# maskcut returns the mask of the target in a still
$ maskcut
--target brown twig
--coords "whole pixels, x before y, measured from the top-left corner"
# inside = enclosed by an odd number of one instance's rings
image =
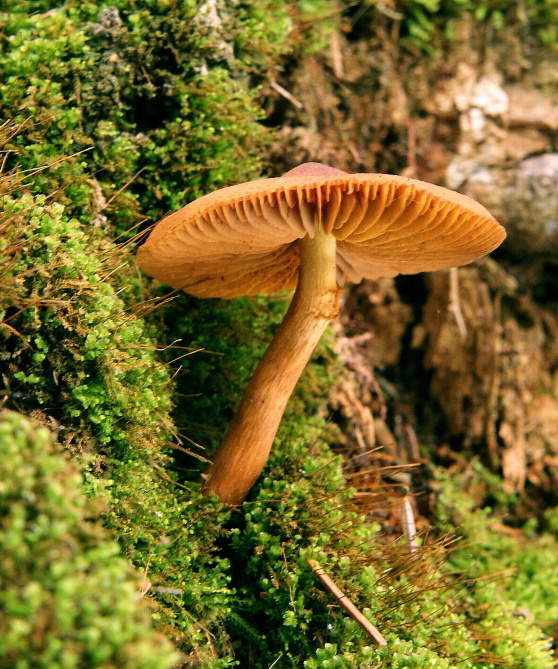
[[[290,101],[297,109],[301,109],[305,106],[286,89],[275,81],[271,81],[270,86],[275,90],[282,96],[286,99]]]
[[[337,600],[339,604],[369,635],[379,647],[386,646],[387,642],[383,636],[352,603],[333,581],[324,571],[322,567],[313,560],[308,557],[307,563],[310,568]]]
[[[342,79],[344,76],[343,57],[341,45],[341,34],[336,30],[330,34],[330,51],[333,69],[335,75],[338,79]]]

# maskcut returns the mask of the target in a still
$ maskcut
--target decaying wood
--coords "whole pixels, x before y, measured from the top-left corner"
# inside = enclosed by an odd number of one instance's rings
[[[556,477],[554,460],[558,454],[555,432],[558,421],[558,402],[554,394],[554,381],[550,371],[558,364],[558,321],[530,300],[513,291],[514,286],[502,280],[501,267],[495,277],[484,267],[460,269],[461,306],[469,335],[464,342],[459,336],[458,327],[452,315],[443,315],[440,309],[447,295],[443,277],[433,274],[427,278],[430,295],[425,307],[422,324],[428,335],[425,364],[433,373],[431,388],[443,412],[448,436],[461,438],[466,447],[486,452],[491,467],[503,475],[508,491],[521,491],[528,479],[550,493]]]

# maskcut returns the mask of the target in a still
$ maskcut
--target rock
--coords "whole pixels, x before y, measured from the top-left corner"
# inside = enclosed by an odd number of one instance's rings
[[[519,161],[512,169],[490,169],[456,157],[448,169],[448,181],[453,188],[458,188],[487,207],[496,218],[506,226],[509,235],[504,246],[513,253],[522,256],[526,253],[531,254],[558,257],[558,153],[549,153]]]
[[[509,103],[506,115],[506,120],[509,128],[534,128],[553,133],[558,131],[558,108],[551,98],[537,89],[514,85],[505,88]]]
[[[524,88],[518,85],[502,88],[497,73],[483,77],[472,67],[462,67],[451,82],[447,84],[443,93],[447,104],[440,104],[441,117],[446,117],[450,106],[457,112],[459,131],[456,154],[446,169],[446,183],[448,187],[463,192],[482,203],[509,230],[505,246],[517,257],[523,257],[527,254],[542,254],[553,257],[558,256],[558,153],[552,153],[553,144],[552,137],[558,129],[558,102],[535,89]]]
[[[550,153],[521,161],[513,172],[511,182],[504,191],[501,206],[504,214],[508,219],[509,244],[514,250],[549,255],[558,257],[558,153]]]

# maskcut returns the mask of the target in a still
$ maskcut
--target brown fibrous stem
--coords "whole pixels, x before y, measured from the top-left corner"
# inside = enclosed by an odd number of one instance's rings
[[[221,502],[232,505],[241,503],[265,466],[287,402],[315,347],[329,322],[337,317],[340,292],[336,282],[336,238],[317,229],[314,237],[306,236],[299,242],[300,262],[298,284],[291,303],[283,321],[253,374],[233,420],[212,463],[204,475],[205,481],[203,490],[205,494],[215,493]]]

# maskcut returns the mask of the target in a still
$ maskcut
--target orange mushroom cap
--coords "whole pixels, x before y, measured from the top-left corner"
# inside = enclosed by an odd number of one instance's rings
[[[379,174],[351,174],[317,163],[306,163],[277,178],[264,179],[227,187],[202,197],[160,221],[138,253],[138,263],[146,273],[173,287],[199,297],[230,298],[295,288],[297,280],[299,260],[297,240],[307,235],[313,237],[317,228],[337,238],[337,280],[339,285],[360,280],[437,270],[467,264],[497,248],[506,236],[505,231],[484,207],[466,196],[432,184],[404,177]]]

